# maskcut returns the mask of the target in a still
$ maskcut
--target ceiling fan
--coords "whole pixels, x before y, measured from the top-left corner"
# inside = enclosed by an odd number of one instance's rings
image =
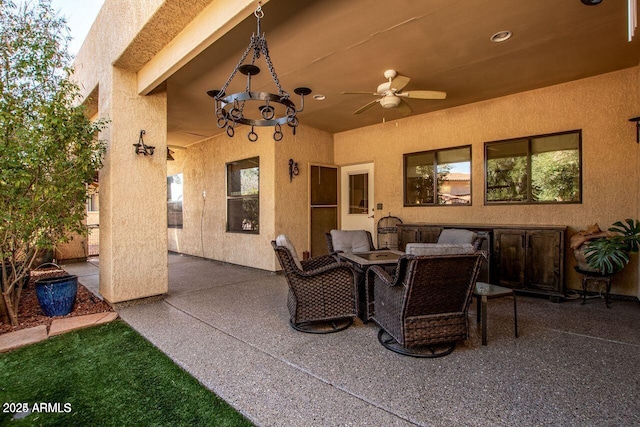
[[[375,93],[367,92],[342,92],[342,94],[371,94],[375,96],[381,97],[366,104],[352,114],[359,114],[371,108],[374,104],[379,103],[384,109],[397,108],[400,113],[409,115],[412,111],[411,107],[401,98],[420,99],[446,99],[446,92],[426,90],[420,90],[402,91],[409,82],[411,78],[400,75],[394,70],[391,69],[384,72],[384,76],[388,81],[379,85]]]

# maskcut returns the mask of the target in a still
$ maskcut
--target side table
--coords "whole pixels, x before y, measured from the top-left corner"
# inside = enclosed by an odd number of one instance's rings
[[[609,299],[610,292],[611,288],[611,278],[612,274],[602,273],[598,271],[589,271],[581,269],[577,267],[574,267],[576,271],[583,276],[582,280],[583,300],[581,304],[586,304],[587,294],[588,282],[593,280],[596,284],[601,282],[605,284],[606,288],[604,299],[605,299],[606,308],[610,308]]]
[[[473,296],[476,297],[477,305],[477,320],[482,326],[482,345],[487,345],[487,300],[497,298],[508,296],[513,296],[514,312],[514,323],[515,337],[518,338],[517,313],[517,306],[516,295],[513,289],[482,282],[476,282],[475,288],[473,292]]]

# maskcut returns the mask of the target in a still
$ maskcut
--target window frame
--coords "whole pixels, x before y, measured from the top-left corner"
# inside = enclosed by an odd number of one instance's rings
[[[225,209],[226,217],[226,225],[225,229],[227,233],[249,234],[260,235],[260,156],[254,156],[238,160],[230,161],[225,164],[225,181],[226,203]],[[235,164],[243,162],[249,162],[254,160],[257,164],[258,173],[257,194],[243,195],[235,195],[237,196],[230,195],[229,182],[229,167]],[[257,206],[257,230],[242,230],[230,229],[229,201],[234,200],[245,200],[248,199],[255,199]]]
[[[451,207],[453,206],[460,207],[472,206],[473,202],[472,198],[473,190],[472,167],[473,150],[471,144],[466,145],[443,148],[403,154],[403,207]],[[438,204],[438,183],[437,179],[438,163],[438,154],[442,152],[461,149],[468,149],[469,153],[469,203]],[[434,201],[433,203],[415,204],[409,204],[407,200],[407,161],[410,156],[421,155],[425,155],[426,154],[433,154],[434,161],[433,164],[433,169],[435,176]]]
[[[575,129],[567,131],[557,132],[547,134],[533,135],[494,141],[488,141],[484,143],[484,169],[483,173],[484,181],[484,206],[513,205],[537,205],[550,204],[554,205],[571,204],[582,204],[583,196],[583,173],[582,150],[582,129]],[[578,179],[578,188],[579,196],[577,201],[535,201],[532,197],[532,164],[531,160],[532,154],[532,140],[570,134],[577,134],[578,138],[578,164],[579,168]],[[488,181],[487,177],[488,169],[488,147],[492,144],[504,144],[527,140],[527,155],[526,159],[527,183],[526,193],[527,197],[527,201],[489,201],[487,196],[488,194]]]

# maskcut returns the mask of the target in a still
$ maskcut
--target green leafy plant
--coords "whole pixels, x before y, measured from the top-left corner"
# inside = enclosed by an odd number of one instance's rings
[[[72,71],[67,50],[68,30],[63,19],[57,16],[48,0],[21,3],[19,7],[10,0],[0,0],[0,112],[0,260],[2,297],[0,301],[0,317],[14,325],[18,324],[18,310],[21,291],[32,265],[42,249],[49,249],[58,243],[67,241],[72,233],[86,234],[85,220],[88,185],[93,182],[96,171],[101,167],[105,144],[97,138],[98,132],[105,128],[107,122],[103,120],[91,121],[80,102],[80,89],[70,78]]]
[[[611,274],[620,271],[626,266],[630,259],[629,254],[637,252],[640,248],[640,221],[631,219],[627,219],[623,222],[619,221],[613,224],[608,230],[611,234],[606,237],[593,240],[587,243],[584,251],[586,260],[589,265],[602,273]]]

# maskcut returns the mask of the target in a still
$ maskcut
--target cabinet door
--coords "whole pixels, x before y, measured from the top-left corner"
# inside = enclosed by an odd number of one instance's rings
[[[419,230],[419,242],[424,243],[437,243],[439,236],[443,229],[442,227],[422,226]]]
[[[527,232],[526,240],[527,252],[527,282],[526,287],[534,290],[562,292],[561,274],[562,264],[562,255],[560,251],[561,245],[561,232],[556,231],[532,230]]]
[[[499,285],[514,288],[522,288],[525,284],[525,243],[526,235],[525,231],[521,230],[495,229],[494,232],[494,259],[498,277]]]
[[[419,242],[419,234],[418,232],[419,228],[418,226],[413,226],[399,225],[398,228],[399,231],[398,236],[398,250],[405,251],[405,247],[407,243]]]

